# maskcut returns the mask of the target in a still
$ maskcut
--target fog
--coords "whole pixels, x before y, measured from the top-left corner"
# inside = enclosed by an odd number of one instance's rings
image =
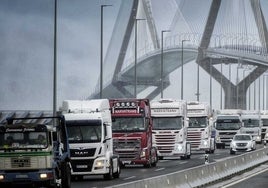
[[[53,103],[53,56],[54,18],[54,0],[0,0],[0,39],[1,43],[0,48],[0,78],[1,82],[0,93],[0,110],[51,110]],[[57,57],[58,69],[57,74],[57,91],[58,105],[65,99],[80,99],[88,97],[92,92],[95,87],[98,78],[100,42],[100,4],[110,2],[113,6],[112,10],[106,10],[106,18],[105,22],[107,35],[105,33],[104,44],[106,47],[115,20],[120,1],[112,0],[108,1],[90,0],[91,1],[83,0],[76,1],[70,0],[58,1],[58,24]]]

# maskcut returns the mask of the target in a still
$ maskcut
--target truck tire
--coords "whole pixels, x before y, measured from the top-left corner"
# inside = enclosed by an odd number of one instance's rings
[[[117,166],[117,170],[114,174],[113,172],[113,178],[119,178],[121,172],[120,163],[118,159]]]
[[[113,164],[111,159],[110,161],[109,172],[108,173],[103,175],[103,176],[105,180],[109,180],[113,179]]]
[[[64,162],[63,164],[62,162],[61,171],[61,176],[62,176],[61,178],[62,182],[61,187],[64,188],[71,188],[71,171],[69,166],[68,163]]]

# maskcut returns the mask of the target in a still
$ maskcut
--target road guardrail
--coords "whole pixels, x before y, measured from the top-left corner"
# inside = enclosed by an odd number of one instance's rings
[[[224,179],[235,175],[249,169],[268,161],[268,148],[263,148],[258,150],[227,158],[220,161],[210,163],[180,171],[172,173],[154,177],[127,183],[113,186],[111,187],[121,188],[125,187],[132,188],[164,188],[162,187],[169,188],[191,188],[204,186]]]

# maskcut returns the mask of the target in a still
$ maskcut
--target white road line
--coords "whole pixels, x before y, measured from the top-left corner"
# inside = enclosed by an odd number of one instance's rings
[[[131,176],[127,178],[124,178],[124,180],[132,179],[136,177],[137,176]]]
[[[166,169],[164,168],[159,168],[155,170],[153,171],[160,171]]]
[[[189,162],[187,161],[183,161],[185,162],[181,162],[178,164],[184,164]]]

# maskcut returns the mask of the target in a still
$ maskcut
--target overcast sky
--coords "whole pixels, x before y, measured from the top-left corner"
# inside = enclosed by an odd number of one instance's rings
[[[0,110],[52,110],[53,100],[53,42],[54,20],[54,0],[0,0],[0,81],[1,85],[0,90]],[[99,76],[100,40],[100,4],[110,4],[114,6],[105,8],[104,15],[104,54],[109,43],[120,5],[121,0],[58,0],[58,38],[57,42],[58,82],[57,91],[58,105],[59,107],[64,99],[85,99],[93,92],[97,84]],[[165,30],[172,22],[170,13],[175,10],[174,0],[152,0],[156,22],[156,26],[158,30]],[[194,62],[184,66],[185,74],[184,74],[186,85],[184,94],[190,100],[196,100],[196,65]],[[179,98],[180,88],[178,82],[179,70],[175,70],[170,76],[172,85],[164,92],[164,96],[170,98]],[[197,14],[196,10],[199,10],[197,4],[193,3],[191,4],[185,4],[185,12],[189,13],[187,19],[197,23],[198,16],[200,16],[201,12]],[[209,76],[201,70],[203,83],[200,86],[201,99],[208,102],[209,100],[208,84]],[[219,102],[220,88],[218,83],[213,82],[214,92],[213,101],[215,108],[219,108]],[[203,8],[207,7],[212,0],[202,1]],[[262,0],[265,5],[267,10],[268,2]],[[196,14],[191,14],[194,8]],[[266,19],[268,12],[264,11]],[[205,17],[205,13],[201,16]],[[240,3],[244,0],[239,0]]]
[[[53,46],[54,12],[54,0],[0,0],[0,78],[1,82],[0,93],[0,109],[5,110],[30,109],[35,110],[52,109],[53,87]],[[57,57],[58,67],[58,100],[60,104],[63,99],[80,99],[88,97],[91,93],[96,84],[98,78],[100,42],[100,5],[110,3],[114,7],[105,9],[105,25],[104,46],[109,40],[111,31],[116,18],[120,3],[118,0],[111,0],[107,1],[103,0],[58,0],[58,44]]]

